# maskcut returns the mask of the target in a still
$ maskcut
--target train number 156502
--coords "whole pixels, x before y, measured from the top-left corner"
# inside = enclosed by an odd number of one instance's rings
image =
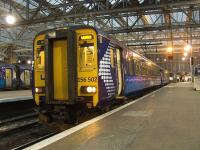
[[[78,80],[78,82],[96,82],[97,81],[97,77],[79,77]]]

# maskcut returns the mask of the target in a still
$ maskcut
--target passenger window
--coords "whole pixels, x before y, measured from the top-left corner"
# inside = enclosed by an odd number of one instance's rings
[[[43,50],[42,52],[40,52],[37,58],[37,62],[38,68],[43,68],[44,66],[45,61],[44,58],[45,60],[44,55],[45,55]]]
[[[137,61],[135,67],[136,65],[136,75],[140,75],[140,63],[141,62]]]
[[[114,60],[114,49],[111,48],[110,51],[110,57],[111,67],[114,68],[115,67]]]
[[[86,44],[82,44],[80,45],[79,54],[79,65],[81,70],[83,71],[86,70],[84,71],[92,70],[94,65],[94,44],[92,43],[88,43]]]
[[[134,60],[132,58],[129,62],[129,74],[131,75],[135,75],[135,73]]]

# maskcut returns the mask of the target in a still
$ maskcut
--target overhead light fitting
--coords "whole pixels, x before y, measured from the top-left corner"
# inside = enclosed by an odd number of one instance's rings
[[[27,60],[27,64],[31,64],[31,60]]]
[[[184,52],[184,55],[185,57],[189,55],[188,54],[187,52]]]
[[[185,46],[184,49],[187,53],[192,47],[191,46],[191,44],[190,46],[189,44]]]
[[[16,21],[16,20],[15,16],[11,15],[7,15],[5,18],[6,22],[11,25],[13,25]]]
[[[167,50],[168,53],[172,53],[173,50],[172,47],[168,47]]]

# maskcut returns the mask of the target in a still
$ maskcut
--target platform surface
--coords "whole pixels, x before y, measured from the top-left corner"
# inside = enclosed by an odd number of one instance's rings
[[[174,83],[162,88],[156,92],[131,105],[96,122],[73,133],[73,132],[67,136],[42,148],[44,150],[93,150],[200,150],[200,92],[194,91],[190,83]],[[39,143],[26,149],[30,149],[39,148]]]
[[[32,95],[32,94],[31,90],[19,90],[15,91],[0,91],[0,103],[10,102],[19,101],[31,99],[33,98]]]

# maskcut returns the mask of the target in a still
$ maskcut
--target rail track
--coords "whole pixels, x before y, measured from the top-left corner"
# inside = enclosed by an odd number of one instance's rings
[[[30,113],[14,117],[2,120],[0,120],[0,134],[6,132],[16,129],[24,127],[30,125],[38,123],[38,117],[37,119],[38,113],[36,112],[32,112],[34,113]]]
[[[43,124],[40,124],[38,118],[38,114],[37,109],[31,109],[35,111],[26,113],[22,115],[22,114],[12,117],[4,119],[0,119],[0,139],[1,137],[0,144],[0,149],[3,150],[13,149],[16,150],[25,148],[45,139],[54,135],[64,130],[66,130],[70,128],[76,126],[74,125],[64,124],[63,127],[60,123],[56,123],[57,127],[53,128],[52,127],[56,125],[54,124],[53,123],[51,127],[49,125],[47,126]],[[111,110],[116,108],[126,103],[135,99],[136,98],[146,94],[150,92],[151,91],[146,91],[148,92],[143,93],[140,95],[136,95],[133,97],[131,97],[122,103],[118,103],[114,105],[110,108]],[[100,112],[91,112],[81,119],[79,123],[82,123],[91,119],[98,116]],[[58,124],[60,129],[58,131]],[[106,112],[101,112],[104,113]]]

